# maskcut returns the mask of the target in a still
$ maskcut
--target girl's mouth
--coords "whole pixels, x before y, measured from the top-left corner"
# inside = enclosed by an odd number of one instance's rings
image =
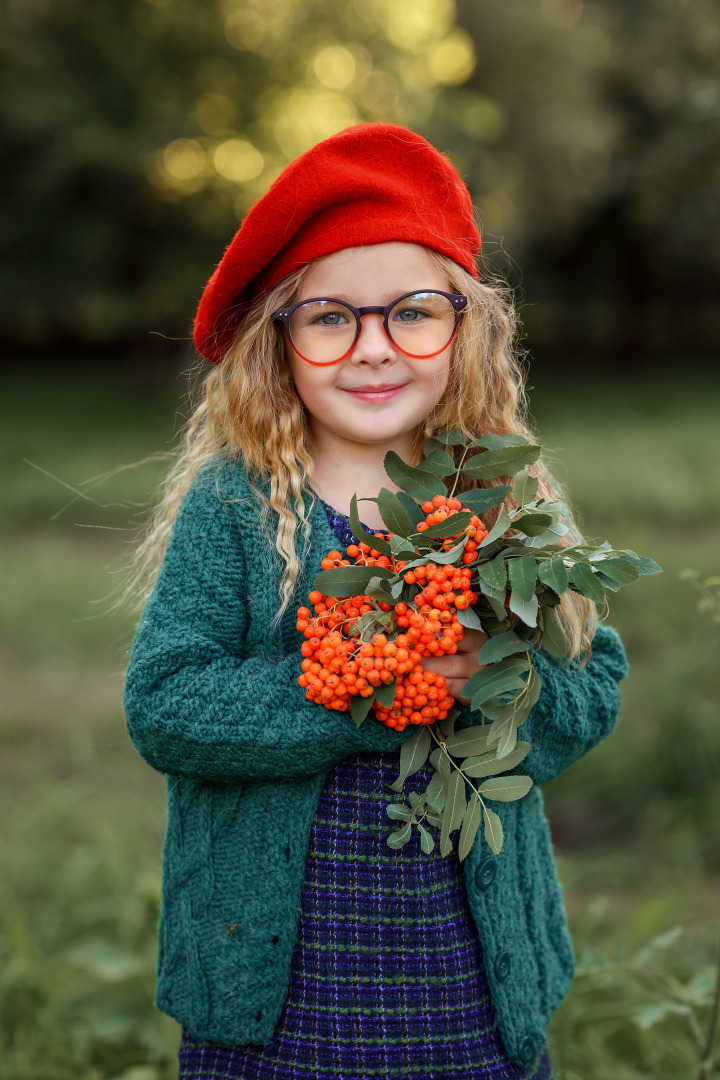
[[[407,384],[380,384],[376,385],[368,385],[356,388],[341,388],[344,392],[349,394],[358,400],[373,402],[380,402],[388,400],[397,395]]]

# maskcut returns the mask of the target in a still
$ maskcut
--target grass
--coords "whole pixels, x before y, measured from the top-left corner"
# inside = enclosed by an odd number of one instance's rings
[[[97,369],[58,372],[50,369],[5,374],[7,413],[0,428],[0,462],[5,482],[0,500],[0,558],[11,569],[0,594],[0,670],[5,690],[0,731],[0,805],[2,809],[0,901],[0,1075],[17,1080],[169,1080],[173,1075],[178,1026],[152,1008],[164,797],[162,780],[138,758],[125,733],[120,704],[123,666],[134,623],[130,612],[109,613],[106,598],[125,552],[139,504],[148,500],[162,473],[159,461],[117,473],[91,491],[101,505],[79,499],[55,518],[72,494],[21,459],[29,459],[71,486],[168,449],[186,384],[172,373],[150,386],[135,373]],[[720,811],[717,628],[698,614],[696,594],[678,575],[688,565],[707,575],[718,572],[718,393],[701,373],[680,387],[673,376],[634,377],[613,373],[550,380],[550,389],[531,391],[532,411],[560,478],[567,480],[587,533],[648,554],[665,567],[662,577],[646,579],[614,598],[609,620],[623,635],[631,662],[618,728],[610,739],[544,791],[580,967],[571,993],[550,1026],[551,1048],[561,1080],[661,1080],[699,1074],[692,1022],[703,1028],[709,1014],[709,988],[719,932],[720,869],[715,826]],[[647,954],[649,942],[679,926]]]

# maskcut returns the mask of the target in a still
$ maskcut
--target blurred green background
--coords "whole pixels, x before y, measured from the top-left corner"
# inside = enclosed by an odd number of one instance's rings
[[[201,376],[189,347],[189,325],[201,288],[242,216],[287,160],[316,141],[357,120],[393,120],[417,129],[450,155],[472,191],[483,225],[488,272],[508,276],[522,305],[532,414],[558,476],[567,482],[587,535],[648,554],[665,569],[614,598],[608,621],[622,632],[631,662],[618,729],[609,740],[544,791],[580,967],[573,990],[549,1029],[559,1080],[671,1080],[698,1075],[711,1009],[720,925],[720,770],[718,608],[679,574],[688,566],[712,581],[720,574],[719,386],[720,314],[716,299],[720,238],[720,8],[703,0],[456,0],[257,0],[153,0],[92,4],[87,0],[9,0],[2,14],[0,216],[10,255],[0,302],[0,339],[3,343],[0,494],[2,714],[0,772],[0,1077],[16,1080],[171,1080],[178,1036],[175,1024],[152,1009],[164,795],[162,781],[139,759],[125,735],[120,699],[134,615],[113,609],[111,594]]]

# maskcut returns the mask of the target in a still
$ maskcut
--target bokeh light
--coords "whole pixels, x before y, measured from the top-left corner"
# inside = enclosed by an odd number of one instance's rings
[[[348,49],[341,46],[328,46],[320,51],[316,56],[313,63],[313,69],[318,81],[328,88],[334,90],[344,90],[352,83],[356,73],[356,64],[354,56]]]
[[[251,50],[257,48],[264,40],[266,33],[266,23],[256,11],[242,9],[231,12],[225,19],[223,28],[226,39],[233,47],[239,50]]]
[[[438,84],[453,85],[465,82],[472,73],[476,64],[475,48],[470,35],[459,27],[437,43],[431,46],[427,54],[427,65],[434,82]]]
[[[173,141],[164,149],[162,156],[162,162],[165,169],[172,178],[181,181],[193,179],[199,176],[204,170],[206,162],[206,154],[203,148],[195,139],[180,138]]]
[[[217,172],[224,178],[237,183],[245,182],[259,176],[264,166],[264,159],[260,153],[251,143],[239,138],[233,138],[221,143],[215,150],[213,156],[213,164]]]

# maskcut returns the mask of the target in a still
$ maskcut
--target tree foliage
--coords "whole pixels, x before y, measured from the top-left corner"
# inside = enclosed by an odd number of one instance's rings
[[[82,0],[8,0],[2,20],[2,227],[13,262],[0,303],[0,332],[6,340],[46,342],[57,339],[126,340],[156,330],[183,336],[203,284],[240,220],[286,162],[321,138],[356,122],[387,119],[417,128],[451,157],[468,183],[482,219],[490,268],[517,276],[504,250],[524,269],[531,327],[540,340],[561,342],[576,331],[611,343],[659,339],[668,331],[667,297],[685,301],[670,328],[709,343],[720,339],[720,321],[709,298],[719,259],[720,9],[710,0],[413,0],[347,0],[134,0],[99,4]],[[648,317],[639,334],[638,309]]]

